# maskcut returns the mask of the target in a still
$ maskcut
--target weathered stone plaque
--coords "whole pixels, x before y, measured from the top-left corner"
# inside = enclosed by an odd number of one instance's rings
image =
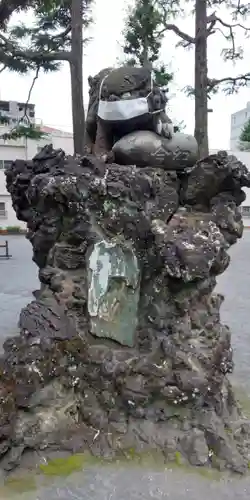
[[[112,339],[124,345],[130,346],[134,346],[134,337],[137,324],[137,313],[139,297],[139,285],[140,275],[136,256],[132,248],[125,247],[119,244],[110,242],[104,240],[95,244],[92,252],[89,258],[89,278],[88,301],[88,311],[91,318],[91,333],[99,337],[104,337]]]

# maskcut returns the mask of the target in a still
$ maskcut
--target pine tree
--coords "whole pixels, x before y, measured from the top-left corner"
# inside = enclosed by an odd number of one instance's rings
[[[0,32],[0,62],[2,66],[0,71],[9,70],[24,74],[31,71],[35,73],[32,88],[41,71],[58,71],[62,62],[68,62],[70,67],[71,80],[74,147],[75,153],[82,154],[84,150],[84,142],[85,122],[83,100],[83,75],[82,70],[83,44],[89,40],[83,37],[83,28],[87,29],[92,22],[91,13],[92,0],[24,0],[23,5],[27,8],[31,8],[35,19],[34,23],[30,28],[25,24],[20,23],[15,26],[10,26],[11,16],[16,10],[12,9],[11,14],[6,16]],[[11,0],[10,5],[15,4],[18,11],[20,8],[21,0]],[[34,126],[30,125],[31,135],[34,135]],[[1,21],[1,3],[7,3],[2,0],[0,4],[0,23]],[[31,94],[31,90],[28,97],[27,105]],[[14,129],[13,133],[18,132]]]
[[[240,150],[245,151],[250,151],[250,119],[249,119],[244,126],[241,132],[239,141],[239,146]]]
[[[12,14],[15,12],[18,12],[26,9],[31,6],[32,2],[32,0],[0,0],[0,25],[1,29],[7,28],[6,27],[6,25],[10,19]]]
[[[155,1],[151,0],[136,0],[133,10],[129,13],[125,24],[123,50],[127,57],[127,63],[134,65],[138,65],[152,67],[155,75],[156,82],[168,92],[168,84],[173,80],[173,75],[167,71],[167,67],[160,60],[160,54],[164,33],[162,22],[162,15],[155,5]]]

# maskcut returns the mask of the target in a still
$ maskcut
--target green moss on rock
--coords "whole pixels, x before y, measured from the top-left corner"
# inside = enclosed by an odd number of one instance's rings
[[[77,455],[72,455],[68,457],[59,457],[54,459],[50,461],[46,464],[41,464],[39,467],[42,473],[49,476],[67,476],[73,473],[73,472],[77,472],[82,471],[87,462],[85,454],[75,454]]]
[[[0,490],[0,498],[3,499],[13,497],[14,493],[19,495],[23,493],[26,493],[37,490],[37,485],[35,475],[28,475],[27,473],[27,475],[19,477],[10,477],[5,480],[4,485]]]

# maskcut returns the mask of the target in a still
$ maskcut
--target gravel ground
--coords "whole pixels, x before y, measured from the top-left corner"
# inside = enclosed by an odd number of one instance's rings
[[[15,498],[22,500],[124,500],[171,499],[169,500],[210,500],[213,495],[219,500],[234,500],[239,499],[250,500],[250,477],[215,480],[215,477],[206,478],[197,473],[191,473],[182,469],[166,470],[149,469],[132,466],[120,467],[97,467],[72,475],[68,478],[59,478],[45,485],[38,481],[36,491],[15,495],[13,491],[0,490],[0,499]],[[231,249],[232,263],[224,275],[220,277],[217,290],[226,295],[222,310],[222,320],[231,327],[234,350],[235,369],[234,382],[250,395],[250,344],[249,340],[250,300],[249,288],[250,278],[250,267],[248,259],[250,244],[250,231],[246,230],[243,240]],[[20,236],[14,237],[8,237],[12,259],[8,261],[0,259],[0,347],[6,336],[17,332],[17,322],[20,309],[26,305],[32,298],[32,291],[38,287],[37,272],[35,264],[31,261],[32,252],[30,243]],[[0,243],[6,238],[0,236]]]

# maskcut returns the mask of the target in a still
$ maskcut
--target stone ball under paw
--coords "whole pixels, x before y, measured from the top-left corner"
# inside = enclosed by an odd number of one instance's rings
[[[174,133],[170,139],[160,136],[154,132],[146,131],[136,131],[125,136],[115,143],[112,149],[117,163],[125,165],[129,165],[134,164],[139,167],[153,166],[162,168],[168,170],[182,170],[193,166],[198,158],[198,147],[196,139],[191,135],[184,134],[179,132]]]

